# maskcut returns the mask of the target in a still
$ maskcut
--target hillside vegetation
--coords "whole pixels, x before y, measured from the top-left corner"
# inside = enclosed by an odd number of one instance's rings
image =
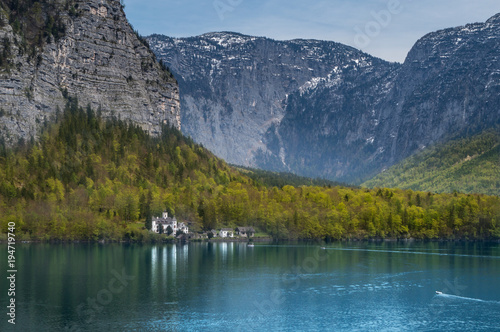
[[[236,165],[231,165],[239,171],[253,180],[260,184],[272,187],[274,186],[280,188],[284,187],[285,185],[289,185],[297,187],[302,186],[326,186],[330,187],[335,186],[341,186],[354,187],[356,186],[320,178],[309,178],[286,172],[276,172],[253,168]]]
[[[500,130],[497,128],[469,138],[463,138],[430,148],[405,160],[363,184],[367,187],[386,187],[438,192],[449,192],[480,193],[500,196]]]
[[[82,109],[75,98],[69,98],[66,108],[57,118],[54,125],[45,124],[45,131],[38,141],[22,142],[12,150],[0,143],[0,226],[3,233],[7,232],[8,222],[15,222],[17,239],[48,240],[128,240],[145,241],[154,238],[144,227],[153,215],[159,215],[162,210],[169,209],[179,220],[190,222],[190,230],[195,232],[225,226],[251,226],[276,238],[327,239],[374,238],[446,238],[491,239],[500,237],[500,198],[495,196],[456,194],[434,194],[409,190],[369,189],[324,186],[270,187],[248,177],[230,166],[184,136],[176,129],[166,126],[158,137],[151,137],[138,127],[115,118],[103,119],[90,108]]]

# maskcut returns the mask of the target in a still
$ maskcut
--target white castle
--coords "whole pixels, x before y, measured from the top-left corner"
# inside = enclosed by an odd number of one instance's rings
[[[162,227],[162,234],[168,234],[167,230],[170,225],[172,231],[172,235],[175,236],[178,230],[186,234],[188,233],[188,227],[183,222],[177,223],[176,217],[170,218],[167,212],[163,212],[162,217],[153,217],[152,222],[152,231],[160,234],[160,230]]]

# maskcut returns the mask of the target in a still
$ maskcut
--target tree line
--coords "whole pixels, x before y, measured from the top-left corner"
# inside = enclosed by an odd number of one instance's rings
[[[196,232],[223,227],[252,226],[259,231],[280,239],[325,239],[330,240],[382,238],[463,239],[500,239],[500,198],[496,196],[462,194],[458,193],[446,194],[382,188],[369,189],[327,185],[322,186],[300,185],[274,186],[264,182],[262,175],[252,178],[230,166],[170,125],[164,125],[159,136],[151,136],[138,126],[114,117],[103,119],[99,111],[79,106],[77,99],[68,97],[67,106],[58,114],[56,124],[46,126],[39,139],[8,147],[0,141],[0,230],[6,234],[8,222],[16,221],[18,236],[23,239],[40,240],[120,240],[145,241],[157,239],[146,227],[152,216],[158,216],[166,208],[181,221],[188,222],[192,231]]]

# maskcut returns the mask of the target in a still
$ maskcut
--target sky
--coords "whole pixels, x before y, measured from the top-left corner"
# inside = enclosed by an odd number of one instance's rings
[[[124,0],[127,17],[131,24],[144,36],[156,33],[174,37],[188,37],[216,31],[231,31],[256,36],[262,36],[280,40],[287,40],[299,38],[329,40],[349,45],[386,60],[391,61],[403,62],[407,54],[416,41],[427,33],[445,28],[460,26],[470,23],[483,22],[500,11],[500,1],[495,0],[335,0],[141,0]]]

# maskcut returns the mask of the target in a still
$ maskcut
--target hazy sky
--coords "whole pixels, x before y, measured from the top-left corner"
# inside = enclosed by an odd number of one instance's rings
[[[330,40],[350,45],[387,60],[402,62],[413,44],[425,34],[439,29],[463,25],[476,22],[483,22],[500,11],[500,0],[350,0],[215,0],[125,0],[127,17],[134,27],[143,35],[157,33],[175,37],[187,37],[215,31],[231,31],[283,40],[299,38]]]

